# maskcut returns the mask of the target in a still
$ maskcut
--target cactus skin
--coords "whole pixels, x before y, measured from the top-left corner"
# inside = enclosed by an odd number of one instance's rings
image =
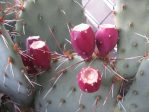
[[[148,14],[147,16],[148,11],[148,7],[149,1],[147,0],[140,1],[138,0],[117,0],[116,6],[115,9],[115,22],[116,26],[119,30],[119,37],[120,39],[118,45],[118,58],[127,58],[139,56],[144,56],[145,52],[147,52],[149,47],[147,43],[146,39],[136,34],[137,33],[141,34],[142,35],[146,35],[148,39],[149,34],[148,27],[149,20],[148,22]],[[117,62],[117,66],[118,72],[126,77],[131,77],[135,75],[137,71],[140,64],[140,63],[138,60],[141,58],[133,58],[135,59],[127,60],[118,60]],[[138,7],[137,7],[137,11],[135,6],[140,6]]]
[[[109,91],[112,84],[113,75],[112,73],[110,74],[107,70],[106,79],[104,74],[103,76],[102,81],[100,88],[97,92],[92,93],[92,94],[84,92],[83,91],[81,92],[78,86],[76,78],[77,77],[77,73],[81,70],[82,67],[86,67],[90,65],[96,69],[101,69],[102,72],[103,68],[102,63],[100,60],[94,60],[91,65],[90,62],[82,62],[79,66],[77,65],[63,72],[62,76],[59,74],[60,75],[59,79],[55,78],[54,78],[57,74],[56,70],[60,71],[73,64],[82,61],[82,60],[79,56],[75,56],[74,59],[65,61],[64,65],[63,63],[62,65],[64,58],[58,60],[57,62],[53,62],[52,64],[52,68],[48,72],[43,75],[38,77],[38,80],[41,85],[43,85],[43,88],[38,92],[37,93],[35,104],[35,109],[36,111],[45,112],[43,111],[52,112],[76,112],[80,105],[80,111],[90,112],[96,110],[99,112],[111,112],[116,104],[116,97],[118,93],[119,89],[119,83],[115,83],[114,86],[114,97],[112,98],[110,93],[110,95],[105,105],[103,107],[103,103]],[[82,93],[82,97],[79,106],[79,100],[81,93]],[[47,93],[51,88],[52,87],[53,87],[52,91],[48,94]],[[93,103],[97,102],[97,109],[96,107],[95,109],[96,105],[93,106]],[[61,64],[62,64],[58,69],[55,68]],[[54,85],[56,79],[57,83],[55,84]]]
[[[20,104],[25,105],[29,105],[31,103],[32,99],[31,94],[29,97],[29,92],[31,88],[31,86],[23,74],[24,74],[24,67],[21,60],[20,56],[17,53],[13,48],[14,45],[13,44],[10,38],[11,38],[8,33],[3,26],[4,25],[0,25],[0,29],[1,33],[0,38],[0,53],[3,55],[0,55],[1,62],[0,65],[0,74],[1,72],[0,79],[0,89],[3,93],[8,95],[11,99]],[[4,35],[5,39],[7,42],[8,43],[7,46],[4,43],[3,37]],[[13,74],[12,71],[10,70],[13,70]],[[8,48],[6,47],[8,46]],[[6,66],[8,65],[8,67]],[[12,69],[11,68],[12,65]],[[7,70],[6,68],[7,67]]]
[[[149,77],[148,72],[149,74],[148,70],[149,64],[149,58],[145,59],[144,59],[141,64],[139,68],[134,81],[129,91],[124,98],[124,100],[123,104],[127,112],[148,112],[149,108],[148,104],[149,102],[149,96],[148,98],[149,92],[148,83]],[[118,111],[118,107],[115,112],[125,112],[121,107]]]
[[[24,9],[21,13],[19,18],[25,20],[22,22],[17,22],[16,27],[17,31],[21,33],[23,35],[20,37],[18,37],[16,41],[24,48],[24,41],[28,36],[35,35],[39,35],[44,40],[45,40],[51,49],[51,51],[57,51],[61,49],[63,49],[63,45],[67,42],[65,39],[66,37],[69,41],[69,36],[68,23],[70,27],[81,23],[85,21],[85,18],[83,13],[83,9],[77,4],[72,0],[67,0],[63,1],[57,0],[26,0],[28,1],[24,1]],[[54,34],[56,36],[55,37],[58,41],[56,42],[52,35]],[[81,5],[81,0],[77,0],[78,1]],[[52,32],[54,33],[52,34],[51,32]],[[55,43],[57,44],[52,44]],[[24,32],[23,30],[24,28]]]

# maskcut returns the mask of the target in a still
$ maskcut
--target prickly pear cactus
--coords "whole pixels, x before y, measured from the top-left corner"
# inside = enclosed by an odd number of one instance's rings
[[[123,88],[122,84],[123,80],[129,81],[126,79],[135,75],[142,60],[147,54],[149,46],[148,45],[148,40],[147,17],[149,1],[129,0],[117,0],[115,10],[116,26],[104,25],[100,25],[99,29],[96,33],[91,29],[90,25],[84,25],[85,19],[83,12],[84,8],[81,4],[82,0],[15,0],[14,9],[16,18],[11,21],[6,21],[6,19],[0,18],[0,30],[0,51],[2,55],[0,57],[1,60],[0,67],[1,76],[0,81],[0,90],[11,97],[14,101],[25,105],[30,104],[33,98],[35,99],[35,110],[41,112],[77,112],[81,111],[88,112],[94,111],[105,112],[113,112],[115,107],[118,103],[124,111],[128,110],[133,112],[146,111],[148,106],[140,104],[140,99],[147,102],[145,95],[148,90],[147,88],[145,92],[138,92],[142,87],[146,85],[147,78],[140,79],[140,76],[136,75],[136,81],[134,81],[132,86],[128,92],[126,99],[122,103],[122,97],[118,95],[121,93]],[[16,43],[15,44],[10,40],[10,36],[3,26],[13,21],[16,22],[16,31],[14,31],[16,38],[16,42],[23,48],[25,48],[25,43],[27,49],[23,53]],[[110,53],[115,46],[118,40],[118,36],[117,27],[119,30],[119,36],[120,38],[118,46],[118,57],[111,57]],[[36,84],[43,87],[36,90],[36,95],[34,98],[32,95],[34,84]],[[33,82],[27,75],[31,70],[30,76],[39,80],[37,82]],[[21,54],[25,67],[23,65],[18,53]],[[72,46],[76,53],[72,53],[72,49],[67,50]],[[143,80],[145,80],[144,85],[139,82]],[[147,62],[143,61],[142,68]],[[28,39],[33,39],[30,44]],[[120,109],[117,108],[117,112],[122,110]],[[137,11],[136,6],[140,6]],[[95,47],[97,48],[98,52],[96,53]],[[115,64],[115,60],[117,60],[116,66]],[[143,16],[146,20],[142,19]],[[40,75],[37,73],[42,72]],[[144,71],[142,74],[146,74]],[[126,94],[125,90],[123,94]],[[74,27],[75,25],[79,26]],[[140,97],[136,96],[140,95]]]
[[[37,93],[35,104],[35,107],[36,111],[44,112],[77,112],[81,111],[86,112],[96,111],[101,112],[111,112],[116,104],[116,98],[118,94],[120,85],[120,82],[116,80],[115,81],[113,80],[115,75],[112,71],[105,69],[104,70],[103,62],[98,59],[94,59],[93,61],[87,62],[86,62],[78,56],[75,56],[70,60],[66,58],[62,58],[52,63],[52,69],[48,71],[43,75],[38,77],[39,82],[43,87]],[[102,75],[102,79],[100,87],[98,91],[91,93],[87,93],[90,91],[83,92],[79,87],[77,83],[77,75],[81,69],[85,67],[89,67],[89,66],[99,70]],[[106,66],[109,67],[109,65]]]
[[[138,0],[117,0],[115,10],[114,12],[115,16],[115,22],[116,26],[119,30],[119,38],[118,49],[118,53],[120,60],[117,61],[117,64],[118,72],[127,77],[131,77],[135,75],[138,69],[140,63],[140,59],[144,56],[146,52],[148,52],[149,47],[148,44],[148,38],[149,34],[148,25],[149,22],[148,19],[149,1],[147,0],[140,1]],[[137,7],[137,11],[136,9]]]
[[[149,59],[147,58],[143,60],[140,66],[133,83],[132,86],[131,86],[129,91],[124,98],[124,101],[122,102],[123,106],[119,105],[119,107],[115,110],[118,110],[114,112],[148,112],[149,108],[147,104],[149,103],[149,96],[148,98],[149,93],[148,82],[149,77],[148,73]]]
[[[23,10],[21,10],[20,17],[21,20],[24,20],[16,23],[18,24],[16,26],[18,32],[20,32],[21,36],[17,38],[17,42],[22,43],[19,45],[23,46],[24,42],[25,39],[29,36],[38,35],[42,37],[48,44],[52,51],[54,50],[55,51],[57,50],[62,51],[62,50],[64,46],[67,42],[66,39],[70,40],[69,39],[69,31],[71,27],[77,24],[81,23],[85,21],[85,16],[84,18],[83,10],[80,6],[81,2],[81,0],[36,0],[26,0],[28,1],[24,1],[23,8]]]
[[[0,79],[0,91],[6,94],[11,97],[14,101],[20,104],[28,105],[31,102],[32,98],[30,94],[31,90],[31,86],[32,87],[25,77],[25,74],[24,67],[21,60],[19,55],[14,48],[14,44],[12,43],[11,38],[8,33],[5,29],[3,25],[0,25],[0,54],[1,52],[0,59],[1,59],[0,64],[0,74],[1,72]]]

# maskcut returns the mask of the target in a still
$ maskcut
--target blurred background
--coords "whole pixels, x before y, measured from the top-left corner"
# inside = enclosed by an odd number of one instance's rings
[[[85,12],[86,15],[88,19],[88,22],[94,26],[94,27],[98,27],[99,24],[105,24],[103,23],[109,24],[107,23],[111,24],[114,23],[113,15],[112,12],[114,4],[114,0],[83,0],[83,4],[86,11]]]

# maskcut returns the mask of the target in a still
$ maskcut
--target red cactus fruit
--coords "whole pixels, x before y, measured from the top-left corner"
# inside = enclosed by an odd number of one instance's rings
[[[97,54],[101,57],[104,57],[108,55],[111,50],[112,52],[112,50],[115,46],[117,44],[118,38],[118,31],[115,27],[114,25],[108,24],[103,24],[105,25],[100,25],[99,28],[98,32],[97,30],[95,37],[96,39],[96,43],[99,53]]]
[[[27,38],[26,41],[26,48],[29,54],[30,45],[35,41],[37,41],[41,40],[40,36],[31,36]]]
[[[37,70],[34,66],[32,62],[33,61],[27,53],[23,53],[23,55],[21,55],[22,61],[25,67],[28,74],[32,74],[33,75],[37,74],[38,71]]]
[[[75,51],[75,52],[83,58],[86,59],[91,57],[94,51],[95,45],[95,35],[91,27],[92,26],[87,25],[89,24],[82,24],[84,23],[80,24],[76,26],[72,29],[70,33],[71,37],[72,48],[73,47]]]
[[[45,70],[50,68],[50,64],[51,60],[50,50],[47,44],[43,41],[33,41],[33,42],[30,46],[30,54],[33,58],[33,64],[39,68],[44,69],[45,69]]]
[[[78,83],[79,87],[82,91],[90,93],[95,92],[98,90],[101,84],[101,75],[99,71],[91,67],[86,67],[88,68],[82,68],[80,72],[78,73],[77,78]]]

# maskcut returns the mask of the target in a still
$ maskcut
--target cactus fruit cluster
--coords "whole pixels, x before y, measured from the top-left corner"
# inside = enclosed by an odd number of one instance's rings
[[[0,72],[0,92],[2,93],[0,103],[0,111],[5,112],[148,112],[149,108],[148,105],[149,92],[148,85],[148,71],[147,69],[149,64],[148,60],[148,17],[149,1],[147,0],[117,0],[113,10],[115,17],[115,25],[107,24],[100,24],[96,31],[93,30],[92,26],[87,23],[84,10],[85,10],[81,0],[5,0],[1,0],[0,3]],[[117,44],[117,51],[114,49]],[[136,6],[141,6],[136,9]],[[117,54],[116,56],[113,51]]]

